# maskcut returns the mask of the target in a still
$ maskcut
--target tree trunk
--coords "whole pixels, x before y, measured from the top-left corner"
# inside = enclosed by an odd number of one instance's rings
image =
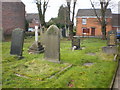
[[[36,3],[37,5],[39,15],[39,19],[41,26],[42,26],[46,27],[45,16],[45,14],[49,0],[48,2],[44,1],[43,7],[42,9],[42,4],[41,0],[39,4],[38,2]]]
[[[72,41],[73,35],[73,24],[70,24],[69,27],[69,32],[70,30],[69,36]]]
[[[75,10],[76,2],[74,2],[73,7],[72,20],[71,22],[70,15],[70,11],[71,13],[70,8],[70,3],[68,1],[67,3],[69,16],[68,19],[69,17],[69,37],[72,41],[73,35],[73,33],[74,21]]]
[[[104,40],[108,39],[106,37],[106,29],[107,23],[105,15],[106,16],[105,14],[110,1],[112,0],[108,0],[104,2],[103,1],[103,0],[102,1],[100,0],[101,12],[101,17],[99,17],[96,11],[94,4],[93,5],[92,0],[90,0],[92,6],[94,10],[95,14],[96,15],[98,20],[101,25],[102,39]]]
[[[101,27],[102,31],[102,39],[104,40],[108,39],[106,37],[106,25],[102,25],[102,29]]]

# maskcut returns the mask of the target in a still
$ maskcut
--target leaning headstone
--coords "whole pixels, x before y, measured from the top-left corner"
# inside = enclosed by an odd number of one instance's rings
[[[76,50],[80,49],[80,38],[76,36],[75,35],[72,39],[72,50],[74,47],[74,50]]]
[[[22,29],[18,28],[14,30],[13,29],[12,36],[11,49],[10,54],[12,55],[16,55],[20,57],[22,57],[23,46],[24,40],[24,31]]]
[[[60,62],[60,31],[57,26],[53,25],[51,25],[47,30],[45,36],[46,34],[45,39],[45,59],[52,62]]]
[[[116,35],[116,31],[114,30],[108,32],[107,42],[108,46],[115,46],[117,43]]]

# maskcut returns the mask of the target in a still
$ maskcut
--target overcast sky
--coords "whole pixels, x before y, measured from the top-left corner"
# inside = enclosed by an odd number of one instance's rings
[[[49,4],[46,12],[46,16],[45,20],[48,21],[53,17],[57,17],[58,12],[59,8],[62,4],[66,5],[66,0],[49,0]],[[26,6],[26,12],[29,13],[37,13],[37,8],[35,3],[34,0],[21,0]],[[77,14],[77,10],[80,9],[91,8],[90,0],[77,0],[76,8],[76,12]],[[112,12],[114,13],[118,13],[118,3],[120,0],[111,0],[113,1],[112,4],[113,2],[115,6],[116,7],[112,8]],[[99,0],[95,0],[93,1],[97,1]]]

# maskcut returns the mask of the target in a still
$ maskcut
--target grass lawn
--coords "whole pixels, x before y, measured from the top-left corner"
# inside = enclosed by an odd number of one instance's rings
[[[109,88],[110,82],[111,84],[112,77],[115,71],[117,64],[117,62],[113,61],[114,56],[113,55],[109,55],[102,53],[101,48],[101,47],[106,46],[106,41],[102,41],[101,39],[89,38],[87,38],[81,39],[81,47],[85,48],[82,50],[71,51],[71,41],[67,41],[66,39],[61,40],[60,49],[61,58],[61,62],[60,64],[56,63],[54,63],[44,60],[44,54],[29,54],[27,51],[29,46],[33,43],[34,39],[35,38],[26,38],[25,41],[23,50],[24,50],[23,54],[24,58],[21,60],[17,60],[16,56],[11,56],[9,52],[10,52],[10,47],[11,43],[9,42],[3,42],[2,45],[2,71],[3,69],[2,76],[3,88]],[[87,66],[83,65],[86,63],[93,63],[93,65],[91,66]]]

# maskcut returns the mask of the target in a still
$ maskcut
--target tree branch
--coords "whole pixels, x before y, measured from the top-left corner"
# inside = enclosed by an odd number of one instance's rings
[[[101,25],[102,23],[102,22],[96,11],[95,7],[92,1],[90,0],[92,6],[95,14],[97,18],[100,23]]]
[[[43,9],[43,13],[44,15],[46,11],[48,6],[49,0],[47,1],[44,0]]]

